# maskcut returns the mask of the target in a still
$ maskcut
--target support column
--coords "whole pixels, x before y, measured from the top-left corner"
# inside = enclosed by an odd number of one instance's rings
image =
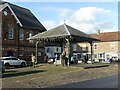
[[[67,43],[68,51],[68,64],[67,62],[68,66],[70,65],[71,57],[71,47],[69,39],[66,39]]]
[[[0,22],[0,57],[2,57],[2,50],[3,52],[2,47],[2,22]],[[1,18],[0,20],[2,20]]]
[[[19,32],[21,31],[17,30],[18,34],[17,32],[18,35],[17,40],[17,47],[18,45],[17,50],[17,56],[19,59]]]
[[[90,42],[91,50],[91,61],[93,65],[93,42]]]
[[[36,62],[37,64],[38,56],[38,45],[39,41],[37,41],[36,44],[36,53],[35,51],[36,55]]]

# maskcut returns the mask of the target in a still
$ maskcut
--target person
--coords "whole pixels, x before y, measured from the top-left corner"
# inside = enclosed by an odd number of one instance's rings
[[[35,59],[36,59],[34,54],[33,53],[31,58],[32,60],[32,66],[35,67]]]
[[[85,58],[85,63],[89,62],[88,61],[88,55],[86,53]]]
[[[55,64],[57,67],[57,62],[58,56],[56,53],[55,58]]]
[[[68,54],[66,54],[65,59],[65,66],[69,65],[68,64]]]
[[[74,64],[73,54],[71,57],[71,63]]]
[[[112,58],[109,59],[110,65],[112,62]]]
[[[64,67],[65,65],[66,52],[64,50],[60,56],[61,60],[61,63]]]
[[[74,60],[74,64],[78,64],[77,63],[76,55],[75,54],[73,58]]]
[[[45,53],[44,60],[44,62],[47,63],[48,59],[48,57]]]

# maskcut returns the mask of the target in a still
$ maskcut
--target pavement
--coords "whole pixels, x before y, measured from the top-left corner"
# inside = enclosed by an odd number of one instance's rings
[[[76,83],[68,84],[54,87],[52,88],[118,88],[118,75],[113,76],[107,77],[91,80],[85,81]]]

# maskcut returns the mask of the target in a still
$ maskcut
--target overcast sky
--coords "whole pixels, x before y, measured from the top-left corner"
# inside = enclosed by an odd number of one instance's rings
[[[32,2],[29,0],[29,2],[11,2],[13,3],[26,8],[30,9],[31,11],[39,20],[45,27],[48,31],[49,30],[64,23],[64,19],[65,21],[65,23],[69,25],[86,33],[96,33],[99,28],[101,31],[102,32],[107,32],[118,31],[118,2],[109,2],[106,0],[108,2],[87,2],[89,1],[83,2],[72,2],[74,1],[70,2],[36,2],[38,1],[33,2],[33,0],[32,1]]]

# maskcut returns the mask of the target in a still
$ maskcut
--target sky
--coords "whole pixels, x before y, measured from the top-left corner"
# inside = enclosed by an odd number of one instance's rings
[[[95,33],[99,30],[102,32],[109,32],[118,31],[118,2],[92,2],[94,1],[90,2],[86,1],[86,2],[51,2],[37,2],[39,1],[33,2],[33,1],[31,2],[26,0],[26,2],[14,2],[8,1],[14,4],[18,5],[22,7],[28,8],[38,19],[44,26],[47,30],[49,30],[65,23],[68,25],[73,27],[79,30],[89,34],[94,33]]]

